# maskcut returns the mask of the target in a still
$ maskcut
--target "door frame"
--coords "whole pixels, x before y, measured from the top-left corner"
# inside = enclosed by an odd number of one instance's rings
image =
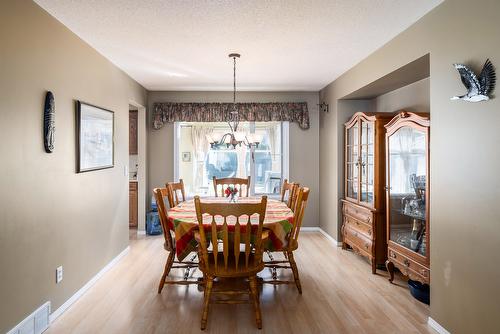
[[[146,192],[147,170],[147,141],[146,139],[147,135],[146,126],[147,122],[146,107],[133,100],[129,100],[128,104],[137,108],[138,110],[137,138],[138,142],[138,171],[137,175],[138,187],[138,221],[137,234],[145,234],[145,226],[147,202],[148,200]]]

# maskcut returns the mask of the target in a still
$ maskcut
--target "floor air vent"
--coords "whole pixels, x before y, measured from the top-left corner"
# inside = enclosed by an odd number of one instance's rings
[[[39,334],[43,332],[48,328],[49,324],[50,306],[50,302],[47,302],[44,304],[31,314],[19,324],[6,334]]]

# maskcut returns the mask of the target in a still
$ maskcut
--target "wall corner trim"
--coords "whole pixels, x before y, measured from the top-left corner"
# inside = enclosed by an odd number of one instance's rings
[[[430,317],[428,317],[428,325],[438,333],[441,334],[452,334],[448,331],[436,321]]]
[[[128,246],[114,258],[105,266],[93,277],[82,287],[56,310],[52,313],[51,313],[49,318],[51,323],[54,321],[68,309],[69,309],[74,302],[75,302],[87,292],[101,277],[115,265],[126,255],[127,255],[130,250],[130,246]]]
[[[332,237],[322,229],[319,227],[302,227],[300,228],[301,232],[319,232],[335,246],[340,247],[342,244],[342,242],[339,242]]]

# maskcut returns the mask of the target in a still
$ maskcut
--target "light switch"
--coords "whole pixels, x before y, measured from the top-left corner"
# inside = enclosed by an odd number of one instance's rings
[[[63,277],[63,268],[64,267],[60,266],[56,268],[56,284],[60,283],[62,281]]]

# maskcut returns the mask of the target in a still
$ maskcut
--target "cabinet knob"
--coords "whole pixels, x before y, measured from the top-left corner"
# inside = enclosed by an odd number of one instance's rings
[[[396,254],[395,253],[391,253],[390,255],[392,258],[396,258]]]
[[[405,266],[409,267],[410,265],[410,264],[409,260],[405,259],[404,262]]]

